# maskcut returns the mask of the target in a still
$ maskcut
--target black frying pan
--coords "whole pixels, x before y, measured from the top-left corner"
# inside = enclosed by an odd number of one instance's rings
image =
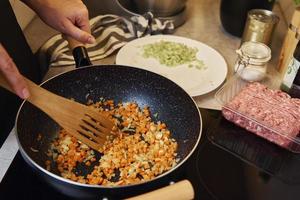
[[[144,70],[127,66],[113,65],[104,65],[92,66],[90,62],[84,47],[78,47],[73,50],[73,54],[78,68],[56,76],[46,81],[41,86],[59,95],[69,98],[74,98],[77,102],[86,103],[88,99],[96,101],[101,97],[108,99],[112,99],[116,102],[123,102],[132,101],[137,102],[140,107],[149,106],[152,114],[159,113],[156,117],[152,116],[155,121],[161,120],[165,122],[178,143],[178,157],[180,161],[176,167],[162,174],[151,181],[134,185],[111,187],[82,184],[65,179],[54,173],[45,170],[45,162],[48,158],[46,153],[52,140],[58,133],[59,127],[56,123],[40,110],[27,102],[23,103],[18,113],[16,121],[17,137],[19,144],[21,154],[29,165],[48,182],[56,188],[66,194],[75,197],[95,197],[121,195],[128,196],[131,189],[144,188],[151,188],[153,184],[157,183],[161,180],[168,180],[168,176],[173,171],[179,168],[188,158],[192,154],[200,140],[202,128],[201,115],[193,99],[180,87],[168,79],[154,73]],[[37,140],[39,134],[42,134],[42,140]],[[31,150],[33,149],[39,150],[38,152]],[[84,172],[90,169],[83,169]],[[81,66],[91,65],[86,67]]]

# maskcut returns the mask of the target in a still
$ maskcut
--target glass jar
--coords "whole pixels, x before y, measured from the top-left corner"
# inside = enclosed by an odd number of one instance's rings
[[[263,43],[267,45],[269,45],[271,41],[274,30],[279,21],[279,17],[274,13],[271,11],[263,9],[254,9],[249,11],[242,38],[241,43],[248,41],[254,41]]]
[[[238,58],[236,62],[234,67],[234,71],[243,79],[250,82],[254,81],[258,81],[262,80],[265,76],[267,71],[267,65],[269,61],[271,58],[271,49],[266,45],[262,43],[258,42],[248,41],[250,42],[245,42],[241,45],[240,49],[236,50],[237,55],[238,53]]]

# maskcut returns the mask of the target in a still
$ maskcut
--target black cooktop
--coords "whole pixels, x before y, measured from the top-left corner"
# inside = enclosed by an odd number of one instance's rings
[[[202,139],[194,154],[178,171],[173,173],[160,183],[153,185],[149,188],[141,188],[137,191],[131,190],[126,194],[112,194],[112,196],[104,196],[110,199],[118,199],[144,193],[166,185],[171,181],[175,182],[184,179],[190,180],[195,190],[195,199],[207,200],[216,199],[233,200],[237,199],[250,200],[272,200],[283,199],[288,200],[299,199],[300,193],[300,157],[296,154],[291,153],[250,134],[239,135],[244,131],[229,123],[225,122],[218,111],[214,111],[201,109],[204,127]],[[73,199],[64,194],[55,190],[32,171],[25,162],[18,152],[0,185],[0,198],[4,200],[8,199],[29,200],[54,200],[66,200]],[[104,197],[99,194],[99,200]]]

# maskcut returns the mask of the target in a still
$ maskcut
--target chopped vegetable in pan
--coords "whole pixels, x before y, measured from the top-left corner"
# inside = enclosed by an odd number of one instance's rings
[[[48,170],[53,171],[56,165],[62,177],[82,183],[102,185],[124,185],[133,184],[150,180],[175,166],[179,160],[176,159],[177,143],[172,137],[165,123],[161,122],[153,122],[150,116],[150,111],[149,107],[139,108],[137,104],[131,102],[122,104],[122,102],[116,105],[110,100],[89,104],[93,107],[104,113],[112,119],[117,127],[114,131],[118,131],[118,136],[107,141],[99,151],[103,154],[99,160],[96,152],[62,130],[52,144],[48,154],[49,160],[45,163]],[[78,169],[79,164],[85,168],[89,166],[94,166],[87,175],[82,175]]]
[[[151,57],[156,59],[160,62],[158,63],[165,65],[169,67],[173,67],[184,64],[188,64],[188,67],[194,67],[198,69],[205,69],[204,61],[197,59],[196,55],[198,51],[198,49],[189,47],[185,44],[160,40],[162,41],[150,44],[147,44],[143,46],[143,55],[146,59]]]

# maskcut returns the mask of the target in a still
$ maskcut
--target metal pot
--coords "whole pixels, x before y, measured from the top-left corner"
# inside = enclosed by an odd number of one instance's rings
[[[59,126],[44,113],[34,106],[27,102],[23,103],[18,113],[16,121],[17,138],[22,156],[32,169],[47,181],[51,185],[65,194],[73,197],[92,198],[121,196],[125,197],[129,195],[133,195],[132,190],[139,191],[138,187],[143,188],[153,189],[153,184],[162,181],[169,181],[169,175],[185,163],[194,151],[200,140],[202,129],[202,123],[201,116],[196,104],[190,96],[180,87],[170,80],[159,75],[145,70],[126,66],[110,65],[100,65],[83,67],[70,71],[58,75],[41,84],[41,86],[59,95],[69,98],[74,98],[77,102],[86,103],[88,98],[97,101],[101,97],[114,100],[117,102],[125,102],[132,101],[137,102],[142,108],[146,105],[150,106],[152,113],[158,113],[157,117],[153,116],[155,120],[163,121],[168,125],[173,137],[178,141],[178,156],[180,159],[179,163],[172,169],[163,173],[150,181],[133,185],[111,187],[107,186],[83,184],[63,178],[58,174],[46,170],[45,162],[48,158],[46,154],[52,141],[56,136],[59,130]],[[72,51],[78,66],[91,65],[87,55],[86,50],[81,47],[77,47]],[[39,134],[43,135],[41,140],[37,139]],[[35,149],[39,151],[31,151]]]
[[[172,16],[183,10],[186,4],[186,1],[188,0],[132,0],[133,2],[136,6],[139,13],[144,13],[149,11],[153,13],[156,16],[161,17]]]

